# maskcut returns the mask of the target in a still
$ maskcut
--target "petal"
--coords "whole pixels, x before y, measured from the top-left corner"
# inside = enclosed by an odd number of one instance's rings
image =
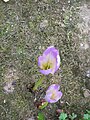
[[[57,55],[57,67],[61,66],[60,65],[60,57],[61,56]]]
[[[54,57],[56,60],[56,64],[55,68],[54,73],[57,71],[60,66],[60,58],[59,51],[55,49],[56,50],[52,51],[52,53]]]
[[[48,93],[50,94],[46,94],[45,99],[46,101],[50,103],[54,103],[57,102],[56,99],[51,99],[52,93]]]
[[[55,100],[58,101],[62,96],[62,92],[60,91],[58,91],[56,95]]]
[[[57,102],[57,100],[49,99],[48,101],[49,103],[53,103]]]
[[[48,90],[45,92],[48,93],[49,91],[52,92],[55,90],[58,91],[60,89],[60,85],[56,84],[51,84],[53,85],[49,86]]]
[[[45,60],[44,56],[39,56],[38,61],[38,66],[41,67],[42,63],[46,62],[45,61]]]
[[[54,88],[55,90],[59,90],[60,89],[60,85],[56,84],[54,84]]]
[[[48,93],[50,94],[46,94],[45,99],[46,101],[50,103],[54,103],[58,101],[55,99],[51,99],[52,93]]]
[[[56,93],[55,98],[56,99],[51,99],[50,97],[49,101],[50,103],[54,103],[58,101],[60,98],[61,100],[62,94],[62,92],[60,91]]]
[[[42,69],[43,68],[43,64],[46,64],[48,62],[48,58],[44,56],[39,56],[38,61],[38,66]]]
[[[47,75],[51,73],[51,69],[47,69],[49,70],[40,70],[41,73],[45,75]]]
[[[48,47],[44,52],[43,55],[47,55],[48,54],[52,51],[55,50],[54,46],[52,46]]]
[[[48,101],[49,101],[52,95],[52,93],[47,94],[45,96],[45,100]]]
[[[57,71],[59,69],[60,65],[60,57],[61,56],[57,55],[57,59],[56,62],[57,60],[56,64],[57,63],[55,71]]]
[[[54,57],[53,53],[50,53],[46,56],[48,56],[48,61],[51,65],[51,70],[52,68],[51,74],[54,74],[55,73],[56,65],[57,65],[55,55]]]
[[[38,66],[40,67],[44,58],[42,57],[44,56],[39,56],[38,61]]]
[[[47,54],[52,53],[55,58],[57,57],[58,54],[59,56],[59,51],[53,46],[48,47],[44,52],[43,55],[49,55]]]

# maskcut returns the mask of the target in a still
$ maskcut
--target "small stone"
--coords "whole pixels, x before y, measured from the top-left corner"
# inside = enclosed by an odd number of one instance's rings
[[[83,43],[80,43],[80,46],[83,47],[84,46]]]
[[[39,49],[41,49],[41,46],[39,46]]]
[[[35,120],[34,117],[30,117],[32,118],[28,118],[27,120]]]
[[[63,6],[62,11],[65,11],[65,8]]]
[[[90,97],[90,92],[87,88],[84,92],[84,97],[87,98],[85,97]]]
[[[86,73],[86,75],[89,79],[90,77],[90,70],[87,70]]]
[[[71,21],[72,21],[72,18],[68,19]]]
[[[48,21],[47,20],[43,20],[40,24],[40,27],[41,29],[44,28],[48,26]]]
[[[89,48],[89,46],[86,42],[85,46],[85,50]]]
[[[6,84],[3,89],[5,89],[3,90],[7,93],[12,93],[14,90],[14,85],[13,87],[12,83],[6,83]]]
[[[58,3],[61,1],[57,0],[54,2]]]
[[[4,103],[6,103],[6,100],[4,100]]]
[[[68,0],[68,4],[70,4],[70,0]]]
[[[35,0],[36,3],[38,0]]]
[[[89,48],[89,47],[88,43],[84,42],[86,43],[80,43],[80,47],[81,49],[85,49],[85,50]]]
[[[3,0],[4,2],[8,2],[10,0]]]

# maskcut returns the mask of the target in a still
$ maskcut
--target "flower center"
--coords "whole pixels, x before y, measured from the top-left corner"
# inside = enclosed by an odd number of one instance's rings
[[[46,70],[51,68],[52,66],[52,64],[48,62],[45,64],[43,64],[43,69]]]
[[[51,98],[51,99],[55,100],[56,95],[55,92],[53,92]]]

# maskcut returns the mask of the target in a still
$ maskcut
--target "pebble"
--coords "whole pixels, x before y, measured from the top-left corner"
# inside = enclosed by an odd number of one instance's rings
[[[89,79],[90,77],[90,70],[87,70],[86,73],[86,75]]]
[[[3,89],[5,89],[3,90],[7,93],[12,93],[14,90],[14,85],[13,87],[12,83],[6,83],[6,84]]]
[[[4,103],[6,103],[6,100],[4,100]]]
[[[30,118],[27,119],[29,120],[36,120],[32,117]]]
[[[68,4],[70,4],[70,0],[68,0]]]
[[[84,97],[87,98],[85,97],[90,97],[90,92],[87,88],[84,92]]]
[[[85,50],[89,48],[89,47],[88,43],[80,43],[80,47],[81,49],[85,49]]]
[[[40,24],[40,27],[41,29],[44,28],[48,26],[48,21],[47,20],[43,20]]]
[[[38,0],[35,0],[36,3]]]
[[[39,46],[39,49],[41,49],[41,46]]]
[[[3,0],[4,2],[8,2],[10,0]]]
[[[62,7],[62,11],[65,11],[65,9],[66,8]]]

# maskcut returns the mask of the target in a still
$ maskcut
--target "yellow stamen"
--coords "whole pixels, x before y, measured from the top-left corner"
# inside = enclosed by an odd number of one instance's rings
[[[55,100],[56,96],[55,92],[53,92],[51,98],[51,99]]]

